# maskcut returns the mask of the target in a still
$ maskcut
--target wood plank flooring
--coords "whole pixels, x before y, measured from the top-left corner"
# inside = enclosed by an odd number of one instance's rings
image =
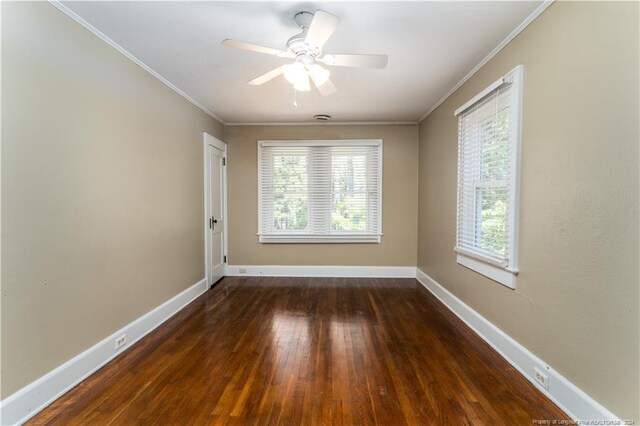
[[[427,291],[414,279],[387,279],[228,277],[133,347],[34,417],[28,424],[93,425],[343,425],[364,424],[379,425],[532,424],[532,419],[568,419],[563,413]]]

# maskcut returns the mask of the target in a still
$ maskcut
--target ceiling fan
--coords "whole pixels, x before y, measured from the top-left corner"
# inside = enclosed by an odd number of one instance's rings
[[[293,63],[281,66],[262,75],[248,82],[248,84],[259,86],[283,74],[285,78],[297,91],[306,92],[310,90],[310,79],[323,96],[332,94],[337,90],[329,78],[331,72],[317,63],[322,63],[328,66],[375,68],[381,69],[386,67],[388,60],[387,55],[367,54],[328,54],[322,55],[323,46],[334,32],[340,20],[338,17],[318,9],[314,14],[307,12],[298,12],[294,18],[301,31],[289,39],[286,44],[287,50],[280,50],[234,40],[226,39],[221,42],[225,46],[286,58],[296,59]]]

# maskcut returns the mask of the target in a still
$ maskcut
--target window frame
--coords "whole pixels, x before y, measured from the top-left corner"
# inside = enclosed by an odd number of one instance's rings
[[[459,108],[453,113],[456,117],[483,100],[502,86],[509,82],[512,86],[510,105],[511,122],[509,131],[510,155],[509,159],[510,165],[509,181],[507,186],[508,194],[508,203],[507,242],[509,249],[506,263],[497,261],[484,253],[480,249],[476,251],[458,247],[459,235],[459,217],[456,221],[456,244],[454,248],[457,263],[510,288],[515,289],[518,270],[518,231],[519,227],[520,179],[522,128],[523,66],[519,65],[491,84],[474,97]],[[458,183],[456,187],[456,200],[459,212],[460,198],[460,170],[458,165]],[[476,215],[477,210],[473,210]]]
[[[381,243],[383,216],[382,212],[383,184],[383,139],[342,139],[340,140],[257,140],[257,156],[258,214],[258,230],[257,235],[260,243],[300,243],[304,244],[315,243]],[[375,146],[378,150],[378,176],[376,184],[378,194],[377,207],[379,221],[376,225],[373,233],[366,232],[340,231],[330,234],[314,234],[294,231],[273,233],[263,233],[262,197],[263,193],[262,180],[262,148],[270,146],[288,146],[311,147],[324,146],[328,147],[337,146]],[[309,221],[311,222],[311,209],[309,209]],[[310,182],[312,170],[310,170],[309,177]],[[372,213],[368,210],[367,215]]]

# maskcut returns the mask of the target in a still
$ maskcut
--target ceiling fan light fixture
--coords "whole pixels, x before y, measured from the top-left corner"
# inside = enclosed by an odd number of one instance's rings
[[[299,62],[295,62],[295,63],[283,66],[283,71],[285,79],[291,84],[292,84],[295,90],[302,92],[307,92],[311,90],[309,76],[310,78],[310,73],[307,67],[303,63]]]
[[[301,80],[297,83],[293,85],[294,89],[301,92],[307,92],[311,90],[309,79],[307,75],[306,79],[302,80]]]
[[[293,64],[283,65],[283,73],[285,78],[289,83],[293,85],[296,90],[301,91],[309,91],[310,89],[309,77],[306,69],[304,65],[298,62],[294,62]]]
[[[286,58],[296,59],[294,63],[278,67],[248,82],[251,86],[259,86],[272,80],[284,74],[285,79],[294,87],[295,91],[307,92],[311,90],[311,80],[321,95],[325,97],[338,91],[330,79],[330,71],[318,64],[318,62],[330,67],[331,66],[384,69],[389,61],[387,55],[369,54],[329,54],[322,56],[324,45],[335,31],[340,19],[336,16],[321,10],[316,10],[314,14],[307,12],[300,12],[295,15],[295,20],[301,32],[288,39],[285,50],[276,49],[230,39],[226,39],[221,42],[224,46]]]
[[[330,71],[316,64],[313,64],[307,67],[309,75],[314,82],[317,86],[321,86],[327,82],[330,76]]]

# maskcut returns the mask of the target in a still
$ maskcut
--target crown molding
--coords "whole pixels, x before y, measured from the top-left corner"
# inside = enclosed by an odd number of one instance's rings
[[[245,123],[241,122],[231,123],[226,123],[225,126],[233,127],[244,126],[344,126],[365,125],[369,125],[373,126],[378,125],[416,125],[420,123],[416,122],[405,122],[384,121],[380,122],[249,122]]]
[[[160,81],[187,100],[195,106],[225,126],[225,121],[192,98],[159,74],[135,56],[122,47],[84,19],[58,0],[48,0],[50,4],[75,21],[109,45],[151,75]]]
[[[422,122],[427,117],[444,102],[459,88],[505,47],[518,35],[526,28],[552,4],[556,0],[546,0],[528,16],[504,39],[486,56],[466,75],[429,109],[418,121],[418,123]]]

